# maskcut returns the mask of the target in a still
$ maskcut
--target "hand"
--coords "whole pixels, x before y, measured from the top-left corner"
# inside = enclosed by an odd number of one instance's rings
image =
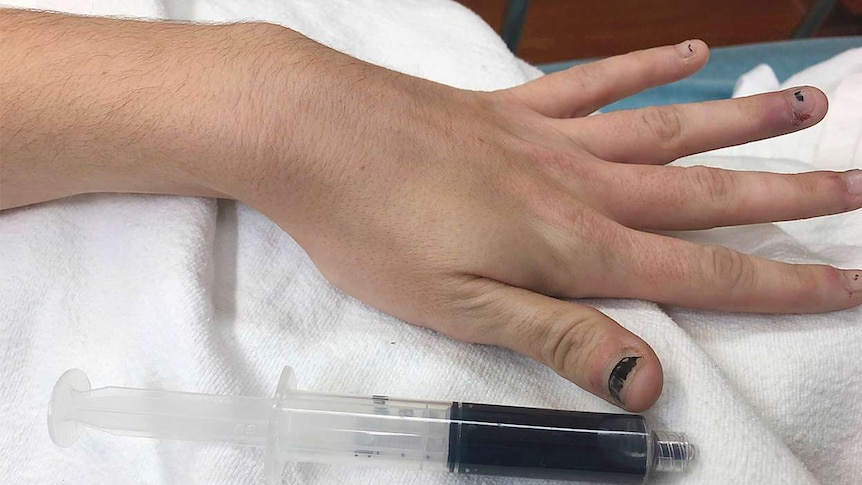
[[[490,93],[468,92],[395,73],[339,54],[284,28],[265,24],[203,25],[99,19],[0,9],[4,57],[14,69],[0,69],[0,210],[87,192],[145,192],[238,198],[257,208],[291,233],[335,286],[379,309],[459,339],[511,348],[546,364],[581,387],[631,411],[645,410],[659,397],[662,383],[661,364],[647,344],[596,310],[561,298],[603,297],[638,298],[671,304],[733,311],[810,312],[840,309],[862,304],[862,271],[840,271],[827,266],[778,264],[715,247],[703,247],[657,234],[657,230],[682,230],[810,217],[862,207],[861,172],[785,175],[657,166],[685,155],[806,128],[821,120],[828,108],[825,96],[812,87],[736,100],[586,116],[603,105],[646,88],[686,77],[705,65],[708,47],[697,41],[635,53],[568,70],[513,89]]]
[[[221,189],[261,210],[293,235],[331,282],[347,293],[393,315],[462,340],[511,348],[546,364],[581,387],[631,411],[642,411],[656,402],[662,387],[662,367],[647,343],[593,308],[557,298],[609,297],[634,298],[704,309],[756,312],[823,312],[862,304],[862,284],[854,272],[842,272],[828,266],[783,264],[744,255],[721,247],[705,247],[657,234],[658,230],[686,230],[804,218],[856,209],[862,206],[862,171],[789,175],[661,166],[682,156],[796,131],[820,122],[827,110],[827,98],[811,86],[742,99],[586,116],[602,106],[642,90],[689,76],[707,63],[708,47],[696,41],[620,56],[548,76],[516,88],[490,93],[462,91],[387,71],[321,48],[306,80],[303,109],[290,105],[303,121],[286,123],[295,127],[289,143],[279,143],[281,126],[274,124],[268,139],[278,157],[249,167],[234,187]]]

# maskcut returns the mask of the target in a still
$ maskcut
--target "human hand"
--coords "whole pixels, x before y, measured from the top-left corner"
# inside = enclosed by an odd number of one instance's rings
[[[691,75],[708,61],[707,45],[693,41],[644,51],[569,69],[512,89],[489,93],[462,91],[374,67],[320,47],[303,71],[305,78],[279,85],[300,85],[302,104],[289,103],[290,109],[267,108],[267,156],[243,167],[231,185],[219,189],[266,213],[300,243],[327,278],[343,291],[388,313],[461,340],[510,348],[540,361],[588,391],[633,412],[649,408],[661,394],[661,363],[646,343],[592,307],[557,298],[607,297],[644,299],[667,304],[727,311],[791,313],[838,310],[862,303],[860,271],[841,271],[825,265],[789,265],[748,256],[720,247],[704,247],[655,233],[661,230],[687,230],[805,218],[851,210],[862,207],[862,171],[789,175],[661,166],[682,156],[804,129],[820,122],[827,110],[827,98],[812,86],[742,99],[586,116],[609,102]],[[285,142],[283,126],[293,127]]]
[[[660,362],[646,343],[593,308],[558,298],[593,297],[639,298],[663,303],[731,311],[812,312],[846,308],[862,303],[862,271],[840,271],[826,266],[781,264],[666,237],[654,232],[804,218],[862,207],[860,172],[784,175],[659,166],[681,156],[806,128],[821,120],[827,110],[826,96],[812,87],[728,101],[585,116],[611,101],[691,74],[707,62],[707,46],[697,41],[630,54],[554,74],[513,89],[489,93],[463,91],[392,72],[339,54],[287,29],[267,24],[202,25],[99,19],[0,9],[5,57],[15,69],[0,70],[0,210],[87,192],[143,192],[238,198],[263,212],[290,233],[306,250],[327,278],[342,290],[386,312],[462,340],[507,347],[545,363],[581,387],[631,411],[642,411],[657,400],[663,383]]]

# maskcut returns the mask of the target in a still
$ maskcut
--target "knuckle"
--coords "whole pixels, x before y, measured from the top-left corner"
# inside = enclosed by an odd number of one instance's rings
[[[820,188],[813,182],[806,184],[805,194],[807,198],[818,198],[825,194],[843,194],[838,198],[838,202],[829,210],[843,212],[854,210],[858,207],[858,203],[856,202],[848,189],[847,181],[841,173],[833,172],[827,172],[822,174],[825,190]],[[807,181],[809,177],[804,177]],[[815,215],[823,215],[819,213]]]
[[[790,271],[784,286],[792,295],[794,301],[804,301],[807,293],[810,293],[811,284],[820,280],[818,270],[829,268],[828,266],[815,266],[809,265],[795,264],[789,266]]]
[[[537,169],[532,176],[550,176],[552,179],[543,179],[544,182],[565,180],[576,182],[596,178],[603,167],[596,163],[596,159],[575,151],[557,148],[546,147],[536,144],[532,144],[526,147],[516,147],[517,152],[523,153],[523,158],[529,162],[529,166]],[[583,135],[576,132],[570,132],[562,130],[552,124],[537,127],[541,129],[551,129],[563,139],[567,140],[573,146],[580,146],[583,142]],[[526,172],[519,172],[519,176],[523,177]]]
[[[793,194],[803,195],[807,197],[816,196],[818,192],[816,185],[817,181],[812,177],[796,174],[798,175],[786,175],[784,176],[788,183],[788,187],[792,190],[788,191]]]
[[[733,199],[734,189],[734,185],[731,176],[727,171],[700,166],[694,166],[685,168],[689,185],[694,188],[699,199],[705,199],[714,205],[719,205],[730,206]]]
[[[572,81],[576,84],[575,88],[579,89],[583,92],[594,92],[597,88],[605,85],[605,79],[607,79],[607,70],[603,62],[594,62],[581,66],[577,71],[573,71]]]
[[[802,305],[811,300],[812,296],[816,296],[817,292],[812,292],[811,288],[828,288],[832,287],[831,282],[837,282],[841,285],[842,276],[840,270],[832,266],[820,264],[790,264],[786,266],[787,270],[782,287],[783,292],[786,296],[786,304],[792,306],[797,304]]]
[[[824,180],[827,185],[827,190],[830,190],[835,193],[847,192],[847,182],[843,174],[838,172],[824,172],[822,175]],[[805,189],[807,193],[815,194],[819,192],[818,188],[814,182],[808,177],[795,177],[801,181],[809,182],[805,184]]]
[[[681,113],[676,106],[659,106],[646,108],[641,111],[641,121],[653,138],[662,145],[670,145],[676,143],[681,137],[683,129]]]
[[[591,349],[596,348],[602,338],[603,320],[598,311],[594,310],[582,312],[577,318],[570,314],[556,316],[550,323],[545,323],[545,334],[542,342],[541,355],[544,361],[560,374],[570,379],[586,372]]]
[[[713,246],[709,248],[710,254],[706,261],[709,266],[707,274],[711,274],[720,285],[732,293],[747,293],[755,287],[757,274],[753,265],[749,259],[742,254],[724,247]]]
[[[570,154],[560,150],[554,150],[541,147],[538,147],[533,149],[529,157],[531,161],[548,173],[559,176],[565,174],[570,174],[575,170],[579,171],[585,168],[575,157]]]
[[[731,100],[731,106],[736,109],[732,114],[737,117],[740,122],[749,123],[761,123],[765,121],[768,113],[768,98],[761,96],[748,97],[738,98]]]
[[[439,324],[432,328],[454,338],[472,343],[497,344],[496,339],[499,335],[501,325],[516,325],[519,320],[516,315],[510,315],[507,311],[501,285],[494,281],[479,277],[463,277],[462,281],[452,280],[450,286],[452,292],[445,297],[445,305],[450,306],[453,313],[459,317],[454,320],[460,323]],[[466,325],[462,322],[471,322]]]
[[[629,75],[636,76],[641,79],[651,79],[657,77],[661,72],[663,66],[661,61],[662,57],[661,53],[655,49],[643,49],[626,54],[624,58],[627,62],[628,69],[626,71]]]

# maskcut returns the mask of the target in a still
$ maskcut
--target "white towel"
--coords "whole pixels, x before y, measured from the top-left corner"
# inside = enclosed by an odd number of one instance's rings
[[[193,198],[133,195],[88,195],[0,213],[0,353],[5,361],[0,376],[0,482],[20,484],[65,483],[196,483],[243,484],[262,480],[262,453],[246,448],[118,437],[91,431],[69,450],[53,446],[45,424],[46,405],[56,378],[68,368],[84,368],[95,387],[114,385],[269,397],[283,364],[295,366],[300,389],[614,412],[614,408],[526,358],[505,350],[461,343],[390,318],[332,289],[297,245],[273,223],[241,203]],[[688,474],[664,479],[666,483],[717,484],[858,483],[862,463],[862,310],[808,316],[761,316],[665,309],[640,301],[602,300],[592,303],[651,343],[665,366],[665,393],[648,415],[658,427],[687,432],[699,450],[698,460]],[[14,3],[83,13],[209,20],[265,19],[287,25],[340,50],[390,68],[470,89],[491,89],[520,84],[538,74],[508,53],[500,39],[471,12],[447,0],[315,0],[241,2],[237,0],[60,2],[20,0]],[[681,161],[780,171],[861,166],[862,122],[858,115],[862,81],[842,64],[828,63],[802,73],[830,90],[833,114],[819,127],[806,133]],[[722,243],[751,252],[788,261],[821,261],[862,267],[862,212],[815,221],[715,230],[686,235],[691,239]],[[515,484],[522,480],[450,476],[443,474],[290,464],[283,475],[289,484],[449,483]],[[862,52],[853,51],[848,59],[859,63]]]

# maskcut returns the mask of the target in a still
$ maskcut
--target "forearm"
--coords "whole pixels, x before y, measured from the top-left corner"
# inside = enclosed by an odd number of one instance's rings
[[[267,107],[275,94],[261,88],[278,72],[281,102],[289,98],[291,61],[300,62],[302,45],[287,45],[312,42],[289,30],[265,24],[201,25],[78,17],[36,12],[0,9],[0,33],[2,40],[0,79],[0,209],[14,207],[87,192],[134,192],[221,196],[230,191],[230,174],[260,155]],[[285,124],[289,108],[280,112],[279,123]],[[280,127],[289,135],[290,125]]]

